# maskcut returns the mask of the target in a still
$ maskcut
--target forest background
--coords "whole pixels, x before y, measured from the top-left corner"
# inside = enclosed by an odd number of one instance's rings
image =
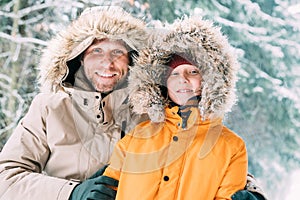
[[[61,30],[80,14],[87,7],[99,5],[117,5],[150,23],[170,22],[185,15],[195,14],[214,21],[228,37],[229,41],[237,51],[241,66],[237,88],[239,101],[234,107],[233,111],[226,116],[225,123],[246,141],[249,157],[249,172],[255,176],[271,200],[297,200],[300,195],[300,164],[300,135],[299,131],[300,123],[300,0],[213,0],[209,1],[191,0],[115,0],[111,1],[101,0],[1,0],[0,5],[0,145],[0,151],[19,121],[25,114],[32,99],[38,92],[37,77],[39,59],[42,51],[51,37]]]

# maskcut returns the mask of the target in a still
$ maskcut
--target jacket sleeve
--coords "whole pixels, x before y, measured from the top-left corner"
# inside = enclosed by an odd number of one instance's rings
[[[133,131],[124,136],[115,146],[114,150],[110,159],[109,165],[106,169],[103,175],[108,176],[117,180],[120,180],[121,174],[121,173],[123,170],[124,164],[126,157],[126,153],[128,145],[130,142],[132,132],[134,132],[134,129]]]
[[[261,197],[265,199],[266,200],[267,200],[267,196],[263,190],[259,185],[255,178],[252,174],[248,173],[247,176],[247,183],[245,189],[253,193],[257,193],[257,194],[261,195]]]
[[[239,190],[242,190],[245,186],[246,184],[248,164],[247,153],[245,143],[239,138],[240,139],[234,141],[230,141],[229,144],[231,146],[232,152],[229,164],[226,170],[226,172],[222,180],[219,188],[216,195],[215,199],[217,200],[230,199],[230,198],[233,194]]]
[[[56,199],[67,200],[72,190],[79,183],[73,181],[47,176],[43,171],[48,159],[50,152],[47,144],[46,131],[46,124],[45,120],[47,112],[46,108],[43,104],[42,95],[37,95],[32,102],[28,112],[20,122],[0,153],[0,200],[6,200],[10,199],[19,200],[17,199],[28,200],[36,199],[51,200]]]

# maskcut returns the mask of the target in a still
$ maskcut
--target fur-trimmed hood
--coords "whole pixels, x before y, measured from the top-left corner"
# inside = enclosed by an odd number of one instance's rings
[[[168,100],[163,93],[163,89],[166,85],[166,78],[169,70],[167,65],[173,55],[176,54],[180,55],[199,68],[202,76],[202,86],[201,99],[198,106],[203,119],[211,119],[223,117],[226,112],[230,111],[232,106],[236,102],[235,88],[237,77],[237,71],[239,67],[235,54],[226,37],[221,32],[219,27],[214,26],[212,22],[195,17],[188,17],[177,21],[170,25],[166,25],[162,31],[154,31],[154,35],[152,45],[148,48],[141,52],[136,62],[135,68],[131,69],[131,73],[129,79],[130,97],[130,103],[132,104],[134,112],[139,113],[147,113],[153,122],[162,122],[165,119],[164,108],[168,104]]]
[[[80,66],[79,55],[90,46],[95,39],[102,39],[106,38],[123,40],[132,51],[137,51],[142,48],[147,37],[145,26],[143,21],[133,17],[128,13],[119,7],[101,7],[99,6],[86,9],[77,20],[73,21],[66,29],[62,31],[53,39],[49,43],[47,47],[44,51],[41,59],[40,66],[39,82],[41,91],[56,91],[61,85],[62,81],[74,82],[74,75]]]

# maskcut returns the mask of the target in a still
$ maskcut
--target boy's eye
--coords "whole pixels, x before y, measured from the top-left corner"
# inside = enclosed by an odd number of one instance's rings
[[[191,74],[196,75],[200,73],[199,70],[193,69],[195,70],[191,70],[190,73]]]
[[[169,75],[174,76],[179,75],[179,73],[178,72],[174,72],[174,71]]]

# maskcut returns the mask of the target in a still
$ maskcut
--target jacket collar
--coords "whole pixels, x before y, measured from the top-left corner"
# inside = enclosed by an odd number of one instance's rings
[[[167,107],[165,111],[166,117],[167,120],[171,120],[169,121],[176,126],[177,126],[179,121],[181,124],[181,128],[185,129],[189,129],[193,126],[203,125],[207,125],[211,127],[217,126],[221,124],[222,124],[222,118],[218,118],[210,119],[203,120],[200,114],[198,107],[194,106],[193,106],[186,108],[185,112],[180,111],[180,107],[178,106],[175,106],[171,107]]]

